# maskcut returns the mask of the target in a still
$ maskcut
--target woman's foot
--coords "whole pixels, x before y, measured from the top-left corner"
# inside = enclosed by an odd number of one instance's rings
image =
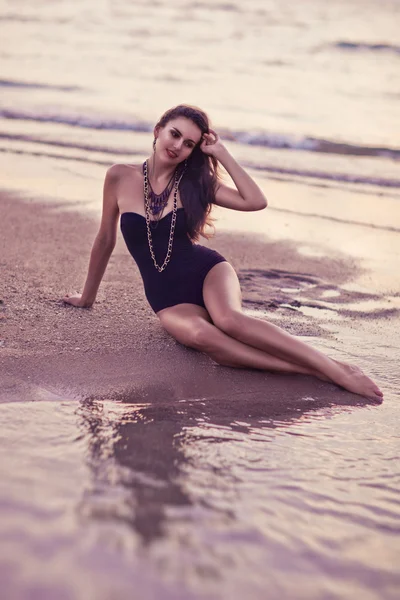
[[[375,383],[358,367],[354,365],[337,360],[330,359],[341,368],[342,372],[339,376],[334,379],[318,371],[309,371],[309,374],[313,375],[321,380],[334,383],[352,392],[371,399],[381,401],[383,400],[383,394]]]
[[[342,372],[339,377],[335,377],[334,382],[338,385],[353,393],[358,394],[369,399],[380,401],[383,401],[383,394],[377,385],[366,375],[363,372],[359,367],[339,361],[334,361],[340,368]]]

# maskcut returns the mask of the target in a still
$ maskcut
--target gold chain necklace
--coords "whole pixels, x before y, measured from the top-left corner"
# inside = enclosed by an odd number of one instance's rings
[[[171,258],[174,234],[177,215],[177,197],[179,185],[183,175],[184,171],[179,176],[177,170],[175,174],[174,187],[173,208],[172,212],[171,225],[166,256],[162,265],[158,265],[155,255],[153,247],[150,223],[150,212],[149,191],[148,168],[148,162],[146,160],[143,166],[144,182],[144,192],[145,212],[148,243],[150,252],[155,268],[161,273],[167,266]]]

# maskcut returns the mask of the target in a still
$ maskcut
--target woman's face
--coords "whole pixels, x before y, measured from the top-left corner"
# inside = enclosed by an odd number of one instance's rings
[[[163,161],[172,165],[176,165],[188,158],[196,145],[200,142],[202,135],[200,128],[192,121],[185,117],[178,117],[171,120],[163,127],[156,127],[154,133],[157,139],[156,144],[156,151],[157,157]]]

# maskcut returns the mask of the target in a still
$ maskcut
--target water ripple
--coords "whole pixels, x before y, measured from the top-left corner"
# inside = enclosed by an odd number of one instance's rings
[[[41,402],[0,405],[0,418],[4,424],[0,450],[14,449],[1,464],[0,522],[3,544],[1,560],[10,566],[6,590],[20,590],[20,597],[27,597],[33,575],[37,585],[48,585],[53,595],[68,585],[64,573],[71,573],[81,588],[99,598],[118,597],[110,582],[119,581],[124,589],[135,582],[142,598],[172,594],[185,572],[185,598],[242,598],[245,591],[258,599],[267,584],[273,597],[295,597],[299,588],[310,598],[324,598],[330,588],[366,597],[389,597],[388,590],[400,583],[395,558],[400,525],[399,474],[394,458],[398,456],[398,415],[390,402],[374,409],[350,406],[312,408],[306,403],[298,413],[274,418],[261,413],[258,398],[233,396],[229,405],[207,398],[152,404],[150,392],[140,404],[127,401]],[[60,564],[47,581],[38,565],[42,559]],[[78,600],[77,589],[71,587],[70,598]]]

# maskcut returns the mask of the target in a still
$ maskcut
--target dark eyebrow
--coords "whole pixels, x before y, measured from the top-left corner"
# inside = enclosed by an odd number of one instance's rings
[[[182,133],[175,127],[172,128],[178,133],[178,134],[182,136]],[[196,144],[196,142],[189,138],[186,140],[189,141],[193,143],[195,146]]]

